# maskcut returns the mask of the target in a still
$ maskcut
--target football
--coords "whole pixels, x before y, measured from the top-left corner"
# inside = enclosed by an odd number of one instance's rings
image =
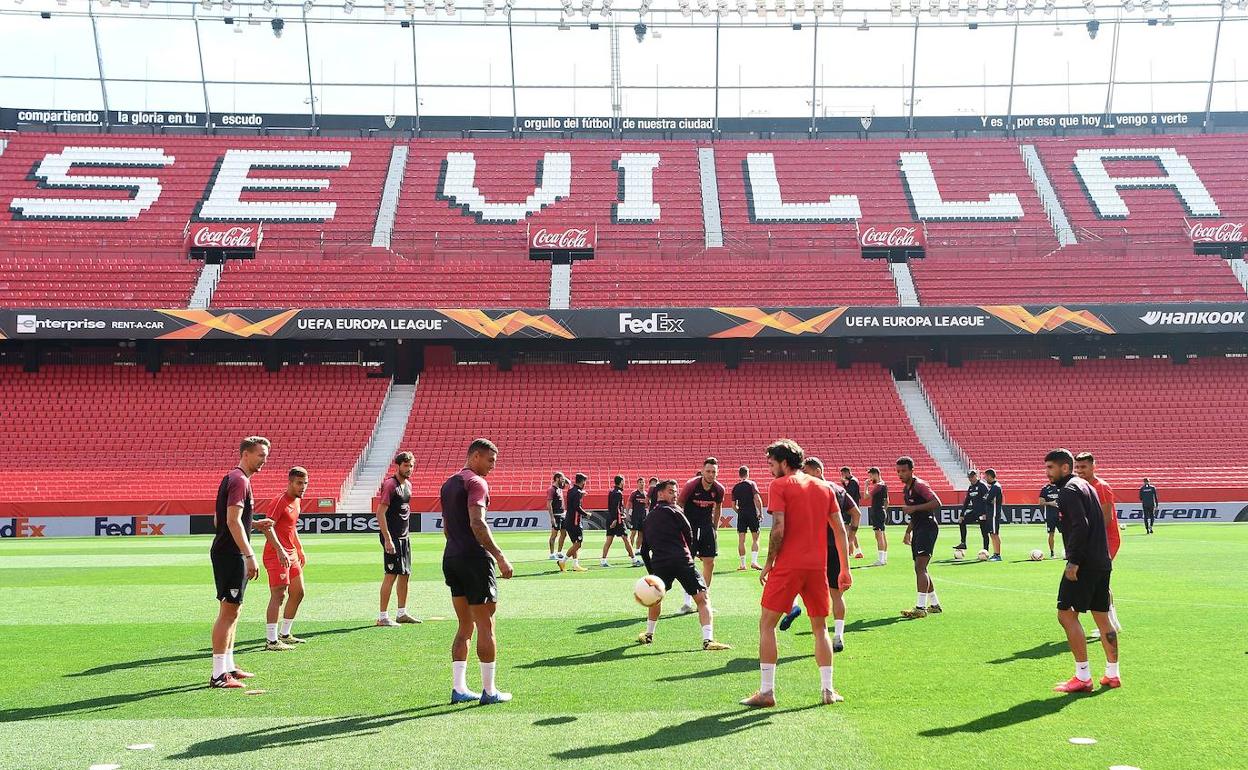
[[[955,561],[962,561],[965,557],[965,551],[960,549],[955,549],[953,553],[953,557]]]
[[[989,554],[987,550],[981,549],[977,554],[977,559],[980,561],[987,561],[989,558]]]
[[[1033,549],[1030,554],[1031,561],[1038,561],[1043,560],[1044,556],[1042,549]]]
[[[642,606],[650,607],[660,602],[665,594],[665,587],[662,580],[653,575],[647,575],[635,581],[634,590],[634,598]]]

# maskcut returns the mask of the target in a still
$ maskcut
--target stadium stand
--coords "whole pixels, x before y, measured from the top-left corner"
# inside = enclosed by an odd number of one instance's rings
[[[0,303],[13,308],[71,308],[102,307],[144,309],[187,306],[200,266],[177,253],[156,252],[137,254],[122,249],[82,254],[73,249],[8,250],[0,247]]]
[[[252,365],[170,365],[155,376],[136,366],[48,365],[31,374],[12,366],[0,366],[0,390],[6,395],[0,405],[0,501],[213,500],[222,475],[237,461],[238,439],[249,434],[265,435],[274,443],[267,467],[252,479],[256,500],[271,498],[285,488],[285,470],[298,463],[310,470],[310,495],[336,498],[374,427],[388,386],[385,378],[369,378],[363,366],[291,365],[274,374]]]
[[[1242,384],[1248,375],[1248,362],[1237,358],[1201,358],[1180,367],[1161,359],[1083,360],[1068,368],[1053,360],[967,362],[959,368],[931,362],[920,366],[919,376],[951,439],[980,467],[994,467],[1005,485],[1040,488],[1045,482],[1043,456],[1060,444],[1074,452],[1091,451],[1098,457],[1098,470],[1108,481],[1133,492],[1145,475],[1160,487],[1243,487],[1248,480],[1248,456],[1241,441],[1248,424],[1242,405]],[[1003,426],[1031,426],[1026,430],[1003,430]]]
[[[944,488],[943,477],[914,434],[887,370],[875,364],[839,369],[832,363],[745,363],[733,371],[720,364],[633,364],[626,372],[592,364],[522,364],[507,372],[483,364],[429,368],[422,376],[402,445],[416,453],[413,495],[435,495],[446,477],[460,468],[468,436],[498,436],[501,457],[490,481],[492,494],[544,493],[553,470],[588,473],[592,492],[605,493],[614,474],[623,473],[631,484],[636,475],[664,475],[683,480],[694,475],[706,455],[717,456],[722,480],[732,485],[738,465],[747,464],[763,488],[769,476],[762,449],[778,437],[791,437],[833,467],[849,463],[861,476],[869,465],[885,465],[904,453],[915,457],[917,473]]]

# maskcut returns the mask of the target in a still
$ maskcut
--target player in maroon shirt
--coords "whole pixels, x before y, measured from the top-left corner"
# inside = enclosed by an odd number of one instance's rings
[[[642,566],[642,560],[635,552],[629,540],[624,507],[624,476],[616,475],[613,480],[613,487],[608,494],[606,529],[606,534],[600,566],[605,567],[611,567],[608,558],[614,538],[619,537],[624,545],[633,567]]]
[[[473,701],[486,705],[511,701],[511,694],[498,691],[495,686],[496,641],[495,636],[495,611],[499,598],[495,572],[505,580],[513,576],[513,567],[493,539],[486,515],[489,504],[489,489],[485,478],[496,466],[498,448],[487,439],[475,439],[469,447],[465,467],[446,481],[440,491],[445,543],[442,566],[445,583],[449,588],[459,624],[452,645],[453,677],[451,704]],[[468,691],[466,683],[467,650],[475,630],[477,638],[476,648],[482,679],[482,693]]]
[[[709,456],[704,462],[701,473],[687,482],[681,492],[678,500],[693,530],[693,557],[701,560],[703,578],[709,594],[717,551],[717,536],[726,489],[717,481],[718,460]],[[681,612],[693,612],[692,598],[687,596]]]
[[[233,656],[236,628],[247,583],[258,576],[258,564],[248,536],[252,527],[253,499],[249,478],[264,466],[270,449],[270,440],[260,436],[251,436],[241,440],[239,464],[224,476],[219,486],[215,509],[215,534],[210,550],[210,554],[219,604],[218,615],[212,630],[213,671],[209,687],[230,689],[243,687],[241,680],[255,676],[236,667]],[[271,529],[272,521],[256,521],[255,528],[264,531]]]
[[[932,579],[928,571],[928,565],[932,556],[939,531],[938,518],[941,502],[927,483],[915,476],[913,460],[906,455],[896,461],[897,476],[903,485],[903,514],[910,517],[902,543],[911,546],[918,594],[914,610],[903,610],[901,614],[907,618],[921,618],[942,612]]]

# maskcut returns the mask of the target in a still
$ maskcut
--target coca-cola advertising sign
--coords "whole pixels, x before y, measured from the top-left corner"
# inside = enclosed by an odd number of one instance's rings
[[[234,223],[192,223],[188,231],[187,240],[188,247],[194,249],[208,249],[255,250],[259,248],[262,238],[262,229],[259,223],[238,224]]]
[[[1190,239],[1194,243],[1240,243],[1245,241],[1244,232],[1245,226],[1243,222],[1235,222],[1215,220],[1198,220],[1196,221],[1188,221]]]
[[[859,229],[859,242],[862,247],[871,248],[915,248],[925,246],[925,238],[923,232],[918,225],[878,226],[871,225]]]
[[[592,226],[530,225],[528,231],[529,249],[539,251],[592,251],[596,244],[596,228]]]

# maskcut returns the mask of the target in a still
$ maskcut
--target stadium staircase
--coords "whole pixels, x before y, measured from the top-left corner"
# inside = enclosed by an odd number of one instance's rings
[[[1228,260],[1231,269],[1243,288],[1248,294],[1248,262],[1242,259]]]
[[[717,178],[715,168],[714,147],[699,147],[698,153],[705,248],[718,248],[724,245]]]
[[[889,267],[897,292],[898,304],[903,307],[918,307],[920,303],[916,288],[913,281],[913,277],[908,262],[890,262]]]
[[[402,183],[406,167],[409,149],[407,145],[395,145],[393,148],[380,202],[371,245],[376,248],[390,248],[398,204],[401,193]]]
[[[1034,145],[1021,145],[1020,150],[1029,175],[1039,196],[1045,213],[1048,217],[1060,245],[1065,246],[1074,245],[1077,241],[1074,230],[1069,221]]]
[[[920,442],[935,462],[951,488],[958,490],[966,488],[965,476],[970,467],[967,458],[949,438],[937,418],[921,382],[916,380],[894,380],[894,384],[914,430]]]
[[[571,274],[572,268],[571,264],[552,264],[551,273],[549,307],[553,309],[569,309],[571,300]]]
[[[205,262],[201,270],[195,286],[192,292],[188,307],[192,309],[204,309],[209,307],[214,293],[224,268],[224,264],[209,264]]]
[[[386,396],[375,428],[352,473],[343,488],[338,505],[338,512],[355,513],[371,513],[373,500],[395,456],[400,451],[400,445],[415,396],[415,385],[401,384],[391,384]]]

